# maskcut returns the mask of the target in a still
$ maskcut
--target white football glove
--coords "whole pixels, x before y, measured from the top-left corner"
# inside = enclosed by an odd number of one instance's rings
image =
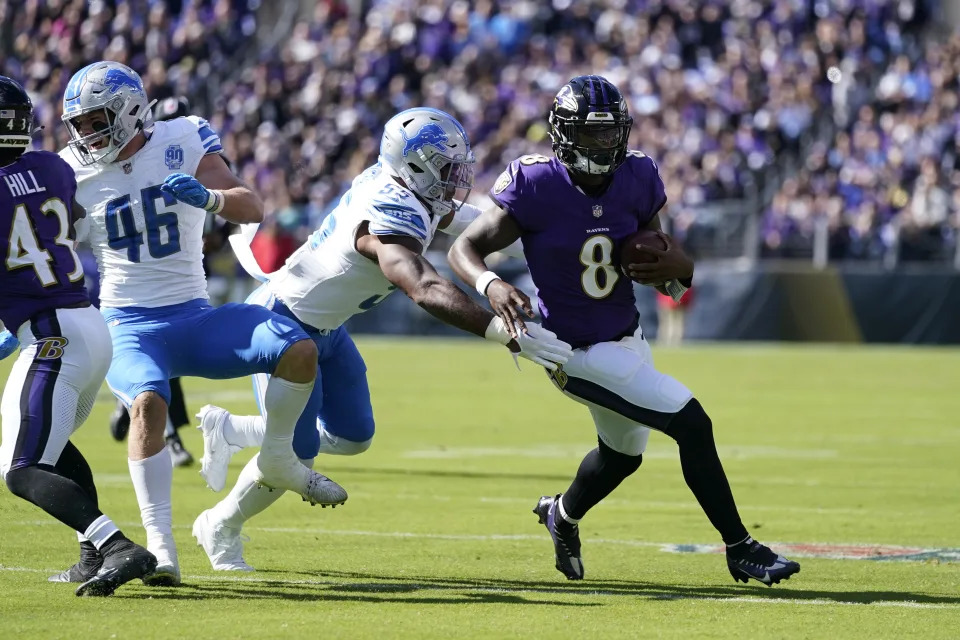
[[[520,332],[517,341],[520,347],[520,352],[513,354],[515,361],[519,357],[523,357],[552,371],[556,370],[558,365],[564,365],[573,355],[573,349],[569,344],[557,338],[555,333],[544,328],[538,324],[526,322],[527,333]]]

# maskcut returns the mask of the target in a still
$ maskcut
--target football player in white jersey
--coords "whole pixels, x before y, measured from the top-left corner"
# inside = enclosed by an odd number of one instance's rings
[[[478,305],[450,281],[440,276],[423,256],[441,222],[458,216],[457,228],[466,228],[464,219],[480,214],[476,207],[460,204],[472,188],[474,158],[466,132],[452,116],[434,109],[418,108],[401,112],[385,124],[378,163],[359,175],[323,224],[249,300],[297,321],[316,343],[320,354],[314,395],[319,398],[317,413],[301,415],[292,443],[299,458],[312,458],[319,453],[351,455],[366,451],[374,434],[374,421],[364,362],[343,324],[348,319],[373,307],[398,288],[424,309],[449,324],[498,343],[552,370],[571,355],[570,347],[536,324],[511,326]],[[242,558],[241,527],[246,520],[267,508],[280,494],[257,487],[255,467],[248,463],[228,497],[198,517],[192,531],[216,570],[253,570]],[[205,406],[200,415],[205,449],[201,472],[213,490],[223,489],[229,456],[242,446],[257,446],[273,410],[263,402],[267,376],[257,375],[254,383],[263,416],[234,416],[217,407]],[[248,249],[235,235],[230,238],[244,266],[261,277]]]
[[[261,199],[232,174],[220,156],[220,139],[205,121],[192,116],[148,125],[149,106],[140,77],[128,67],[115,62],[97,62],[75,73],[65,92],[62,116],[72,140],[60,155],[74,168],[78,185],[76,199],[87,212],[88,236],[101,272],[101,311],[109,326],[114,354],[106,379],[113,393],[130,407],[129,467],[147,536],[147,548],[158,558],[157,570],[144,580],[150,584],[179,584],[180,572],[172,530],[171,498],[172,464],[164,439],[171,376],[191,375],[217,379],[264,373],[273,375],[263,397],[269,413],[265,440],[255,466],[258,483],[296,492],[312,503],[339,504],[346,499],[346,491],[296,458],[291,443],[297,417],[308,407],[316,373],[317,350],[312,340],[296,323],[259,306],[233,304],[214,309],[208,303],[202,260],[202,235],[206,211],[238,223],[260,221],[263,213]]]

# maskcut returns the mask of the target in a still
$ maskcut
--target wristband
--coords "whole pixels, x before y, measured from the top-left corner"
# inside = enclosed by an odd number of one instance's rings
[[[503,320],[498,316],[494,316],[490,322],[484,334],[484,338],[498,343],[505,346],[513,339],[507,331]]]
[[[501,279],[497,274],[491,271],[486,271],[478,277],[475,285],[476,289],[481,295],[486,296],[486,290],[493,281]]]
[[[682,284],[679,280],[673,279],[664,283],[664,287],[667,292],[675,302],[679,302],[688,289],[688,287]]]
[[[217,190],[209,190],[209,194],[207,202],[204,208],[207,211],[214,214],[219,214],[224,209],[225,203],[225,199],[221,191]]]

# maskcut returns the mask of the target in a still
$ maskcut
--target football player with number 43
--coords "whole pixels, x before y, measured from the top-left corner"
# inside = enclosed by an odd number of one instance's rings
[[[3,389],[0,447],[0,472],[12,494],[32,503],[76,531],[81,543],[81,563],[49,579],[54,582],[82,582],[75,594],[82,596],[106,596],[128,581],[150,574],[158,563],[153,554],[126,538],[111,519],[100,511],[93,475],[85,458],[69,439],[88,417],[110,364],[111,340],[105,321],[89,301],[80,262],[74,251],[74,222],[85,213],[75,200],[77,186],[72,169],[53,152],[28,152],[34,127],[33,105],[23,88],[11,79],[0,75],[0,297],[0,329],[6,326],[4,343],[23,345]]]
[[[589,408],[599,436],[598,446],[585,456],[572,483],[563,494],[542,497],[534,510],[553,538],[557,569],[571,580],[584,578],[578,524],[587,512],[639,468],[651,428],[664,432],[678,443],[684,479],[727,546],[728,571],[739,581],[757,580],[771,586],[799,571],[799,566],[752,539],[742,523],[717,452],[710,418],[685,385],[654,369],[650,348],[640,327],[631,280],[654,286],[679,299],[691,284],[694,263],[664,234],[665,249],[637,246],[652,259],[649,263],[627,265],[628,273],[622,274],[618,258],[622,242],[642,228],[660,230],[658,214],[667,200],[655,161],[627,147],[632,121],[620,90],[603,77],[592,75],[573,78],[558,92],[547,120],[556,158],[528,154],[511,163],[490,192],[495,204],[470,225],[452,246],[448,257],[458,275],[488,297],[493,310],[507,321],[517,315],[516,306],[531,314],[529,298],[487,269],[484,257],[520,239],[539,296],[543,325],[575,348],[573,358],[550,374],[555,385],[566,395]]]
[[[222,157],[220,139],[205,120],[192,116],[149,124],[149,106],[140,77],[130,68],[115,62],[98,62],[79,70],[68,83],[63,102],[63,118],[72,140],[60,154],[74,169],[78,185],[76,198],[89,214],[88,240],[97,258],[101,275],[100,300],[113,342],[113,359],[106,377],[110,389],[131,409],[128,464],[147,537],[147,547],[157,558],[157,569],[144,580],[152,585],[174,585],[180,583],[180,570],[172,530],[172,461],[164,437],[170,394],[169,378],[190,375],[220,380],[265,372],[272,375],[263,399],[269,413],[263,445],[255,461],[255,481],[273,488],[294,491],[313,504],[339,504],[346,500],[346,491],[295,456],[292,444],[295,423],[310,401],[316,374],[317,348],[297,323],[257,305],[229,304],[216,308],[209,306],[202,260],[202,236],[207,212],[237,223],[261,221],[264,209],[260,199],[229,170]]]

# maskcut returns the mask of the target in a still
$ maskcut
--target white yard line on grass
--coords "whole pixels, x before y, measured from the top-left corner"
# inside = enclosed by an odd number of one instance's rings
[[[411,459],[473,459],[492,458],[581,459],[584,453],[584,446],[577,444],[569,445],[545,445],[521,447],[451,447],[408,450],[401,453],[399,457]],[[735,460],[758,459],[799,459],[810,460],[835,459],[840,456],[840,452],[834,449],[740,445],[719,445],[718,450],[725,459]],[[644,458],[669,459],[678,458],[677,450],[665,447],[661,449],[653,449],[644,453]],[[850,461],[849,456],[844,456],[845,460]]]
[[[346,530],[304,527],[267,527],[247,526],[244,530],[253,532],[307,534],[331,536],[445,540],[452,541],[542,541],[545,536],[533,534],[449,534],[393,531]],[[792,543],[786,542],[767,542],[772,547],[792,547],[792,554],[802,557],[824,558],[841,560],[852,559],[872,559],[869,555],[863,553],[863,549],[875,548],[882,551],[893,552],[917,553],[924,551],[943,551],[955,556],[956,550],[938,547],[912,547],[870,542],[845,542],[841,543],[821,542]],[[719,544],[661,542],[621,539],[591,538],[589,543],[646,548],[657,548],[665,552],[712,553],[721,548]],[[24,526],[63,526],[53,519],[15,522],[9,524]],[[141,529],[141,522],[116,522],[119,527],[129,529]],[[831,557],[819,552],[817,547],[833,547],[838,555]],[[172,526],[178,529],[190,529],[191,525],[181,524]],[[850,554],[843,555],[845,549],[852,550]]]

